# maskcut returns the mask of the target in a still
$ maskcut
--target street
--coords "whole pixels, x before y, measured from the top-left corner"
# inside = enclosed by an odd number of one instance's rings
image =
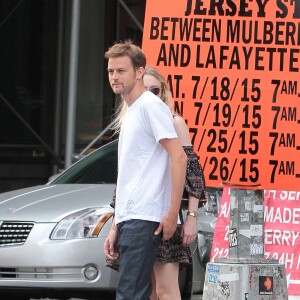
[[[202,300],[202,295],[195,295],[193,296],[192,296],[191,300]],[[33,298],[30,300],[59,300],[57,299],[47,298],[43,298],[37,299]],[[72,298],[70,299],[68,300],[84,300],[86,299],[78,298]],[[103,298],[102,300],[109,300],[105,298],[105,299]],[[101,300],[101,298],[98,299]]]

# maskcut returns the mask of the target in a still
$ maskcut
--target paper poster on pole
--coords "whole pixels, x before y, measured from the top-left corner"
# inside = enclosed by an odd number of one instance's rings
[[[284,264],[287,278],[288,292],[289,295],[300,295],[300,208],[298,204],[300,200],[300,192],[292,191],[286,191],[266,190],[264,194],[265,211],[264,216],[264,259],[275,259]],[[211,254],[211,262],[220,257],[227,257],[229,252],[229,235],[230,213],[230,189],[224,188],[222,198],[215,229],[212,249]]]
[[[207,185],[219,187],[226,183],[245,185],[263,189],[298,190],[300,185],[300,86],[299,78],[300,58],[300,1],[272,1],[228,0],[224,1],[210,0],[147,0],[142,46],[147,56],[148,64],[157,67],[168,80],[174,99],[174,108],[187,122],[194,148],[199,156],[206,177]]]

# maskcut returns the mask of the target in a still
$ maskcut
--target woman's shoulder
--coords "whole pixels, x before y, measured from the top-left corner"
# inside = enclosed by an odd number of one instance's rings
[[[187,128],[187,125],[185,121],[182,116],[178,114],[173,112],[172,114],[173,116],[173,122],[175,127],[177,125],[178,126]]]
[[[173,113],[173,121],[174,127],[177,133],[178,137],[180,141],[183,146],[187,146],[191,145],[190,137],[189,134],[189,130],[187,125],[185,121],[181,116],[177,114],[175,116]]]

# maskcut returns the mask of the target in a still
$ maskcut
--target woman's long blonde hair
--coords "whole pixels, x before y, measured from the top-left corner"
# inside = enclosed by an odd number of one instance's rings
[[[145,69],[144,75],[150,75],[157,79],[161,84],[161,99],[165,104],[171,108],[173,103],[171,93],[168,87],[167,82],[165,78],[159,70],[155,68],[150,66],[146,66]],[[128,107],[127,103],[123,100],[121,100],[121,102],[118,108],[117,109],[115,116],[115,122],[112,129],[115,130],[115,134],[120,132],[121,127],[123,119],[127,111]]]

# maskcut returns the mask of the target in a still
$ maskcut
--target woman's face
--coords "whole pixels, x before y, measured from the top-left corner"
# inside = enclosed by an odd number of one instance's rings
[[[143,78],[145,88],[154,94],[161,98],[161,85],[160,81],[153,76],[148,74],[145,74]]]

